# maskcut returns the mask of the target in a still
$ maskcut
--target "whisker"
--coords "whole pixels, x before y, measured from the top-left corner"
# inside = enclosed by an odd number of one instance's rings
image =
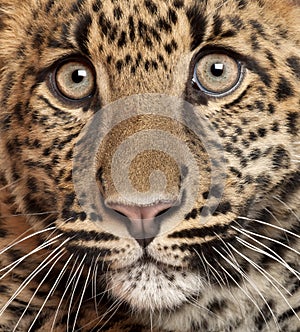
[[[7,270],[5,269],[10,269],[4,273],[4,274],[0,276],[0,280],[4,278],[7,275],[23,261],[28,257],[52,245],[57,242],[59,241],[55,238],[57,238],[61,237],[61,234],[60,234],[50,241],[48,241],[39,246],[20,258],[1,269],[0,268],[0,272]]]
[[[248,257],[237,250],[230,244],[229,244],[232,249],[238,254],[246,260],[257,270],[275,287],[277,287],[273,284],[272,280],[274,280],[278,285],[280,287],[285,291],[286,291],[288,295],[291,295],[291,293],[280,283],[269,273]],[[253,250],[254,251],[261,253],[261,252],[264,253],[264,251],[262,251],[258,248],[257,248],[246,241],[241,239],[242,240],[241,242],[244,246]],[[254,249],[256,248],[257,250]]]
[[[13,217],[24,217],[35,216],[39,216],[51,214],[55,214],[59,212],[60,211],[44,211],[46,212],[32,213],[28,213],[24,214],[20,213],[16,214],[2,215],[1,214],[0,219],[5,219]]]
[[[48,276],[51,272],[54,267],[57,263],[64,255],[65,254],[63,249],[61,249],[56,256],[60,254],[60,255],[55,261],[49,269],[40,283],[37,287],[35,291],[28,302],[26,307],[23,311],[23,312],[15,326],[13,332],[15,332],[19,324],[24,316],[30,305],[33,300],[38,292],[40,288],[43,284]],[[29,327],[29,331],[28,329],[29,332],[33,324]],[[34,321],[36,320],[39,313],[38,313]]]
[[[209,269],[221,288],[223,288],[225,284],[225,282],[222,277],[219,273],[207,260],[204,254],[202,252],[201,255],[195,250],[194,250],[201,261],[208,279],[209,284],[211,284],[209,274]]]
[[[271,224],[257,219],[254,219],[246,217],[239,216],[238,218],[241,219],[245,220],[259,223],[276,229],[288,234],[289,234],[297,238],[300,238],[300,236],[297,234],[293,232],[282,227]]]
[[[118,310],[122,304],[124,302],[121,300],[116,300],[102,316],[96,325],[98,325],[108,313],[112,312],[108,319],[102,324],[101,323],[101,328],[104,328],[107,323],[108,323]],[[90,331],[90,332],[94,331],[97,326]]]
[[[84,284],[83,289],[81,292],[81,294],[78,305],[77,306],[77,310],[75,315],[73,327],[72,332],[76,331],[75,330],[76,323],[78,318],[79,312],[80,311],[83,299],[84,296],[86,291],[89,279],[89,277],[91,273],[91,265],[89,269],[88,268],[88,273],[86,277],[86,280]]]
[[[213,247],[214,250],[231,266],[246,280],[257,293],[263,301],[270,312],[276,325],[278,327],[278,323],[276,317],[267,301],[257,286],[245,273],[241,268],[237,266],[220,252],[220,251]],[[255,300],[249,293],[244,290],[230,273],[218,262],[216,262],[220,267],[227,275],[236,285],[255,306],[262,317],[266,325],[268,326],[268,323],[266,319],[264,314]]]
[[[35,236],[46,232],[52,230],[56,228],[54,226],[49,228],[37,231],[32,234],[29,235],[23,238],[19,239],[19,238],[31,230],[27,230],[21,235],[20,235],[17,239],[13,240],[17,242],[14,242],[0,251],[0,255],[2,254],[16,245],[20,244],[22,242],[31,238]],[[17,240],[19,241],[16,241]]]
[[[71,309],[73,304],[73,300],[75,295],[75,292],[77,287],[84,268],[84,262],[87,255],[86,253],[76,271],[75,277],[78,272],[78,274],[77,278],[75,281],[73,285],[73,286],[69,303],[67,319],[67,326],[66,330],[69,331],[70,329],[69,327],[70,323],[71,313]],[[74,330],[74,325],[73,327],[73,332]],[[74,324],[76,323],[75,321]]]
[[[0,187],[0,191],[5,190],[10,187],[16,184],[22,180],[21,178],[8,184],[3,186],[4,187]]]
[[[14,293],[6,303],[1,309],[0,312],[0,317],[7,308],[13,301],[39,273],[55,259],[60,253],[60,252],[56,253],[65,243],[68,239],[67,239],[52,251],[50,253],[25,279]],[[50,257],[54,255],[54,257]]]
[[[276,196],[273,196],[273,198],[285,206],[296,218],[296,220],[300,221],[300,218],[291,207],[289,207],[286,203]]]
[[[243,254],[237,250],[232,246],[236,253],[242,257],[246,260],[258,271],[267,279],[276,290],[291,310],[291,311],[297,317],[299,321],[300,319],[298,315],[293,308],[284,295],[280,290],[272,281],[267,275],[270,275],[260,267],[248,257],[247,257]],[[289,291],[285,289],[283,285],[280,286],[287,292],[287,293],[291,295]],[[275,278],[271,276],[273,280],[279,283]]]
[[[94,299],[94,303],[96,315],[99,316],[98,310],[97,299],[97,284],[98,266],[98,261],[100,254],[99,254],[95,260],[93,272],[92,277],[92,296]]]
[[[85,256],[82,260],[77,267],[76,271],[73,273],[74,270],[78,260],[78,257],[76,257],[72,268],[69,274],[69,277],[66,283],[66,286],[64,291],[62,295],[56,311],[54,317],[51,329],[51,331],[53,331],[55,323],[57,319],[62,303],[69,288],[77,273],[83,262],[85,258]],[[73,255],[72,256],[73,258]]]
[[[236,237],[237,241],[252,250],[259,253],[271,258],[286,268],[300,280],[299,275],[300,273],[292,268],[284,259],[273,250],[271,249],[266,245],[254,238],[250,234],[276,243],[298,254],[299,255],[300,253],[296,250],[289,246],[274,239],[252,232],[244,230],[236,229],[236,230],[249,238],[260,245],[261,246],[267,249],[267,251],[260,249],[257,247],[242,239],[243,238]],[[274,256],[269,253],[270,252],[275,255]]]

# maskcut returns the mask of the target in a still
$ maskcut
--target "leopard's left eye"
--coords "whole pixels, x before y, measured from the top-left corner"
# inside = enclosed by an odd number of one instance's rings
[[[198,61],[194,69],[193,79],[193,83],[201,90],[208,95],[216,97],[220,97],[228,94],[234,90],[240,83],[242,79],[243,72],[241,63],[233,58],[226,54],[218,53],[212,53],[202,56]]]
[[[95,87],[95,77],[94,70],[91,64],[86,61],[82,61],[74,59],[69,60],[64,62],[57,68],[54,78],[55,82],[54,86],[59,94],[68,99],[79,101],[91,96],[93,94]]]

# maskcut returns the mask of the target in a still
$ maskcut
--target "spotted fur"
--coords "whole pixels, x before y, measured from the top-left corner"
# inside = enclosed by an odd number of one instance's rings
[[[300,13],[298,1],[272,0],[160,0],[122,1],[108,0],[25,0],[18,2],[11,0],[0,0],[0,101],[0,331],[128,331],[170,331],[177,332],[220,331],[300,331],[300,255],[299,225],[300,219],[300,146],[299,134],[300,116]],[[116,105],[123,98],[143,94],[173,96],[192,104],[191,123],[197,124],[201,117],[207,120],[215,135],[210,137],[210,144],[221,151],[220,160],[226,174],[219,174],[225,187],[210,187],[211,163],[200,139],[181,123],[159,116],[142,116],[129,119],[112,130],[97,156],[96,177],[103,198],[113,203],[121,201],[110,177],[110,158],[121,141],[142,130],[154,129],[169,133],[186,144],[203,176],[193,206],[174,227],[148,241],[138,241],[130,235],[123,237],[102,227],[100,221],[103,216],[82,209],[74,184],[73,164],[76,144],[86,123],[112,103]],[[242,81],[235,89],[221,96],[211,96],[195,85],[193,75],[199,54],[220,52],[239,60],[244,69]],[[95,76],[95,88],[87,98],[75,101],[61,96],[53,85],[53,76],[61,61],[74,58],[89,64]],[[182,174],[166,156],[147,150],[141,159],[136,159],[132,166],[131,180],[143,192],[147,191],[147,175],[155,168],[167,175],[167,194],[176,196],[183,183]],[[212,208],[207,206],[210,190],[219,203]],[[187,168],[185,176],[188,180],[194,168]],[[187,180],[187,192],[194,185]],[[204,216],[208,222],[200,223]]]

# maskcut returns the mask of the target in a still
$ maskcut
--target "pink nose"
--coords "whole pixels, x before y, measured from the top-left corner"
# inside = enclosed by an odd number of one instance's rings
[[[158,222],[155,221],[155,217],[156,217],[173,206],[173,204],[167,203],[161,203],[150,206],[134,206],[114,204],[110,204],[109,207],[114,210],[127,217],[127,227],[129,232],[136,240],[142,247],[146,247],[154,238],[158,234],[160,226]]]

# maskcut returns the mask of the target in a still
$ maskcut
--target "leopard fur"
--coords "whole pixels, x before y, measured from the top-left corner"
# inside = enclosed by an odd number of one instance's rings
[[[90,0],[22,0],[0,0],[0,186],[0,331],[108,331],[213,332],[300,331],[300,132],[300,1],[278,0],[144,0],[140,1]],[[140,238],[134,235],[138,227],[135,218],[113,216],[122,220],[115,231],[110,229],[110,218],[88,200],[88,210],[84,208],[92,187],[84,185],[85,167],[90,154],[95,155],[91,168],[97,194],[107,206],[102,211],[132,211],[132,207],[145,212],[156,206],[164,213],[147,223],[147,217],[138,219],[146,228],[159,219],[160,228],[148,237]],[[152,131],[164,135],[166,142],[159,151],[154,151],[141,139],[125,148],[122,155],[131,155],[137,147],[144,150],[131,162],[129,176],[135,192],[125,188],[125,197],[120,194],[112,176],[113,158],[122,142]],[[230,85],[230,70],[219,90],[214,91],[215,83],[223,75],[218,66],[221,58],[227,60],[236,76]],[[158,177],[153,196],[147,194],[152,173],[158,170],[165,178]],[[97,134],[108,129],[97,152],[93,147]],[[216,55],[218,59],[208,69],[211,73],[197,69]],[[69,77],[66,73],[73,64],[85,69]],[[90,129],[87,142],[80,146],[85,128]],[[128,109],[132,116],[113,122]],[[163,113],[172,104],[177,115]],[[139,106],[150,113],[133,113]],[[178,219],[170,226],[167,221],[174,215]],[[184,114],[180,108],[183,102],[188,104]],[[183,214],[184,205],[190,203],[191,207]],[[214,74],[213,79],[206,82],[206,75]],[[116,165],[121,174],[123,160]],[[201,176],[196,188],[193,181]],[[97,127],[87,127],[91,120]],[[76,181],[83,186],[76,188]]]

